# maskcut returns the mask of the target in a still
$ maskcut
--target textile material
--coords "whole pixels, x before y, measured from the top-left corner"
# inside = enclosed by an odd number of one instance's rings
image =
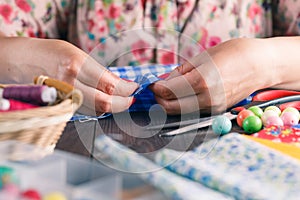
[[[256,138],[258,138],[270,140],[274,142],[281,143],[287,143],[296,145],[300,147],[300,129],[290,126],[276,126],[272,125],[272,126],[265,127],[261,130],[258,132],[253,134],[252,136]]]
[[[0,0],[0,30],[9,36],[20,36],[64,39],[76,45],[86,52],[94,55],[96,60],[105,66],[109,66],[114,61],[114,66],[137,65],[152,63],[168,64],[173,63],[181,63],[179,56],[184,60],[189,60],[202,51],[230,39],[242,37],[267,37],[272,36],[273,32],[277,35],[297,35],[299,28],[299,16],[300,0],[233,0],[229,1],[223,0],[188,0],[177,4],[175,0],[147,0],[143,5],[141,0],[29,0]]]
[[[299,146],[296,146],[290,143],[284,143],[273,141],[268,139],[264,139],[256,137],[250,136],[246,136],[244,136],[249,138],[247,139],[253,140],[267,146],[267,147],[272,148],[285,154],[292,157],[297,159],[300,160],[300,150]]]
[[[236,133],[231,133],[220,138],[204,143],[192,151],[186,152],[180,152],[168,149],[165,149],[159,152],[156,157],[156,162],[162,166],[167,166],[167,169],[203,184],[208,187],[221,191],[238,199],[268,199],[279,200],[288,198],[289,200],[294,199],[299,199],[300,193],[300,161],[293,158],[265,146]]]
[[[160,76],[170,72],[171,71],[176,67],[179,65],[171,64],[173,65],[157,65],[141,66],[137,66],[131,67],[133,66],[119,67],[110,67],[109,69],[118,76],[124,79],[126,79],[134,81],[140,84],[140,87],[134,92],[133,96],[135,96],[136,100],[135,102],[129,109],[130,112],[141,111],[148,111],[153,105],[157,104],[157,103],[152,92],[147,88],[150,84],[160,80]]]
[[[165,66],[159,65],[140,66],[110,67],[109,70],[118,76],[124,79],[137,82],[140,86],[132,95],[136,100],[133,105],[129,108],[128,112],[148,111],[151,107],[157,103],[152,92],[148,88],[149,85],[161,79],[160,76],[170,72],[172,70],[178,65],[173,64],[171,65],[163,65]],[[90,116],[84,115],[77,113],[69,121],[75,121],[79,120],[82,121],[94,119],[100,119],[105,118],[111,115],[110,113],[106,113],[103,115],[97,117],[95,116]]]
[[[99,151],[100,155],[104,155],[108,157],[113,163],[113,168],[121,170],[127,172],[136,174],[144,180],[149,183],[156,187],[163,192],[169,198],[178,200],[182,199],[187,200],[197,199],[206,200],[213,200],[234,199],[224,194],[220,193],[188,179],[181,176],[163,168],[156,164],[152,161],[146,158],[139,154],[104,135],[98,136],[95,141],[95,148]]]

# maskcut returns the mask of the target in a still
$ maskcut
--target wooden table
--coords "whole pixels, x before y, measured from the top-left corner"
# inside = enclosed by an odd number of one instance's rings
[[[150,123],[155,124],[160,124],[164,122],[170,122],[179,121],[182,119],[191,118],[195,118],[195,115],[171,116],[166,116],[165,112],[160,109],[149,112],[135,112],[131,113],[125,112],[112,115],[107,118],[82,122],[69,122],[66,127],[58,143],[56,148],[67,151],[87,156],[92,156],[94,149],[93,142],[98,135],[102,134],[106,134],[130,148],[140,153],[151,153],[166,147],[182,151],[187,150],[199,145],[204,141],[218,136],[212,132],[211,128],[206,128],[189,132],[185,134],[174,137],[161,137],[157,134],[165,131],[169,131],[174,129],[168,129],[157,131],[150,131],[145,128],[151,125]],[[234,122],[232,131],[241,131]]]

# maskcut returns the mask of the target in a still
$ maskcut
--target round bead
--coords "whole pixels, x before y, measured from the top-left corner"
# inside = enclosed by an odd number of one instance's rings
[[[254,114],[260,118],[263,113],[263,111],[260,107],[256,106],[252,106],[247,109],[250,110],[254,113]]]
[[[283,113],[288,112],[292,112],[297,116],[299,117],[297,118],[300,118],[300,114],[298,110],[296,108],[292,107],[288,107],[286,108],[281,112]]]
[[[278,113],[275,111],[270,109],[265,111],[264,112],[261,117],[262,123],[265,124],[267,120],[270,116],[275,116],[279,117]]]
[[[284,124],[283,125],[283,120],[278,116],[276,115],[272,115],[274,116],[269,116],[263,124],[265,127],[273,125],[276,126],[283,126]]]
[[[249,116],[254,116],[254,113],[250,110],[243,110],[240,112],[239,113],[236,120],[237,120],[237,122],[238,126],[242,127],[244,119],[248,117]]]
[[[44,200],[67,200],[67,198],[62,193],[58,192],[52,192],[54,193],[50,193],[44,196],[43,199]]]
[[[229,131],[230,131],[232,127],[232,123],[231,122],[226,116],[221,115],[219,116],[218,116],[213,120],[212,127],[214,133],[223,135],[229,133]]]
[[[269,106],[265,108],[264,111],[265,112],[269,110],[271,110],[275,112],[275,114],[276,112],[279,117],[281,113],[280,107],[279,109],[277,106],[276,106]]]
[[[16,196],[19,195],[19,187],[17,185],[10,183],[11,184],[6,184],[3,188],[2,190],[6,193],[12,195],[12,196]]]
[[[42,199],[40,193],[37,191],[33,189],[29,189],[24,191],[21,193],[21,195],[24,199],[33,200],[40,200]]]
[[[248,117],[244,119],[243,124],[243,128],[245,132],[250,134],[252,133],[259,132],[257,131],[261,130],[262,126],[262,122],[260,118],[258,116],[254,115],[255,116],[248,116]]]
[[[292,112],[284,112],[283,114],[282,112],[281,118],[283,122],[284,125],[289,126],[295,125],[298,124],[299,121],[299,117]]]

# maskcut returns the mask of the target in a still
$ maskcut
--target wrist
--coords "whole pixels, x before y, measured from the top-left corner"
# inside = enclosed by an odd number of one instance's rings
[[[281,83],[282,81],[282,74],[280,66],[278,64],[278,54],[276,46],[271,40],[272,39],[260,39],[257,38],[253,39],[249,39],[251,40],[250,51],[253,53],[250,53],[250,58],[252,61],[253,67],[256,74],[254,81],[255,79],[256,90],[273,87]]]
[[[273,38],[267,39],[273,56],[272,73],[275,73],[277,80],[273,86],[277,88],[296,90],[300,90],[299,67],[300,59],[299,55],[300,49],[300,37],[275,37]]]

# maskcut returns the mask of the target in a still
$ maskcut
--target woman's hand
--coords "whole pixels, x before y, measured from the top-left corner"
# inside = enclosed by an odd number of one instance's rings
[[[219,113],[232,106],[243,99],[256,90],[277,85],[280,81],[279,70],[274,64],[274,56],[272,46],[267,40],[261,39],[248,39],[244,38],[231,40],[209,49],[203,52],[188,62],[178,67],[172,71],[169,77],[165,80],[157,82],[150,87],[155,94],[157,102],[165,108],[167,113],[171,114],[188,113],[200,110],[201,111],[211,113]]]
[[[87,54],[73,45],[67,42],[59,40],[12,37],[0,37],[1,44],[0,51],[1,56],[0,61],[0,65],[3,73],[0,75],[0,79],[4,82],[31,83],[34,77],[40,75],[45,75],[56,79],[61,80],[73,85],[84,93],[84,103],[80,111],[86,114],[97,115],[108,112],[116,113],[127,109],[132,103],[134,97],[129,97],[136,89],[139,86],[133,82],[128,82],[121,79],[102,66]]]

